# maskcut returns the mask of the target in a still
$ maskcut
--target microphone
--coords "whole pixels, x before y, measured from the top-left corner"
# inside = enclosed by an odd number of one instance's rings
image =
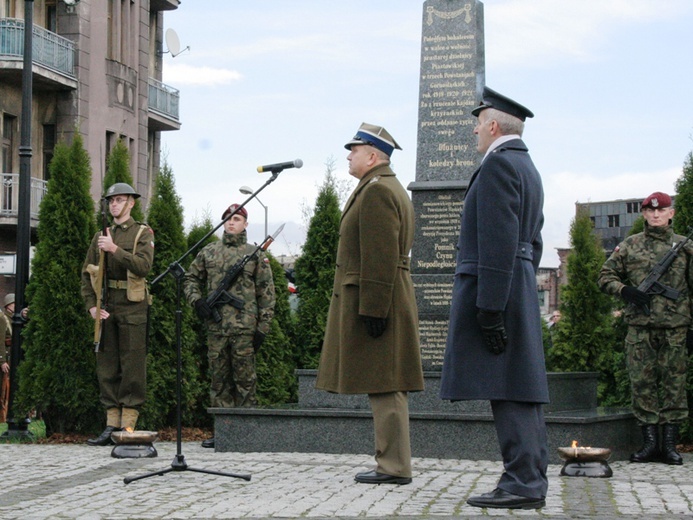
[[[261,166],[257,168],[258,173],[268,172],[277,173],[290,168],[301,168],[303,165],[303,161],[300,159],[295,159],[297,160],[286,162],[280,163]]]

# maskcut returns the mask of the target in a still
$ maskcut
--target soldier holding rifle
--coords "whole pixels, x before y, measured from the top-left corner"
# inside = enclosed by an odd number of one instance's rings
[[[682,459],[676,448],[678,425],[688,417],[686,390],[687,359],[686,336],[691,320],[690,300],[693,288],[693,243],[686,237],[674,234],[671,224],[674,213],[671,196],[661,192],[654,192],[643,201],[641,208],[645,223],[644,231],[629,237],[617,246],[602,268],[599,279],[600,288],[606,293],[619,296],[628,304],[623,312],[628,328],[625,344],[631,386],[633,413],[641,426],[644,446],[629,457],[632,462],[662,462],[675,465],[682,465]],[[662,442],[660,447],[660,425],[662,429]]]
[[[93,238],[83,266],[81,278],[81,289],[87,311],[96,320],[95,327],[102,329],[95,337],[97,374],[100,392],[100,400],[106,409],[107,420],[105,430],[97,437],[87,441],[88,445],[99,446],[111,444],[111,433],[122,430],[133,431],[146,394],[146,326],[149,301],[145,279],[152,267],[154,252],[154,233],[146,224],[136,222],[130,215],[136,199],[141,196],[127,183],[115,183],[104,194],[114,224],[98,232]],[[96,291],[96,287],[104,287],[108,297],[103,300],[101,292]],[[100,256],[104,256],[104,262],[99,262]]]
[[[184,290],[186,298],[194,307],[198,315],[208,326],[207,346],[211,381],[210,388],[211,406],[224,408],[235,407],[250,407],[256,405],[256,383],[255,356],[270,328],[275,301],[275,294],[271,268],[268,259],[262,251],[247,243],[246,231],[248,214],[244,207],[233,204],[226,209],[222,216],[224,231],[222,240],[209,244],[202,249],[190,266],[184,278]],[[245,258],[246,262],[239,277],[225,290],[228,296],[222,305],[212,307],[206,296],[215,292],[231,269]],[[203,447],[214,448],[214,437],[202,442]]]

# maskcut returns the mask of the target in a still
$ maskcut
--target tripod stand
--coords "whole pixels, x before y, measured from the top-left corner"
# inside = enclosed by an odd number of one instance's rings
[[[188,466],[182,453],[182,398],[181,394],[182,380],[182,348],[181,344],[182,322],[182,310],[181,306],[182,292],[182,281],[185,271],[182,267],[180,262],[209,238],[212,234],[267,186],[276,179],[281,170],[272,171],[272,175],[257,191],[252,194],[213,229],[209,232],[176,261],[169,265],[168,269],[153,280],[152,287],[160,282],[169,272],[176,278],[176,311],[175,322],[177,361],[176,386],[177,410],[177,452],[169,468],[133,477],[124,477],[124,484],[128,484],[134,481],[158,475],[160,476],[173,471],[190,471],[237,478],[250,481],[251,475],[220,472],[206,469],[195,468]]]

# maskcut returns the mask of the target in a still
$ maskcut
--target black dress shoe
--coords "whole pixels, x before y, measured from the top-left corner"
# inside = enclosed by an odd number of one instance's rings
[[[215,441],[214,437],[202,441],[201,446],[204,448],[215,448]]]
[[[466,503],[474,507],[489,508],[526,509],[537,509],[545,506],[545,499],[526,497],[513,494],[501,489],[497,488],[492,492],[470,497]]]
[[[107,426],[101,434],[96,438],[89,439],[86,441],[88,445],[93,446],[104,446],[114,444],[111,438],[111,433],[121,431],[121,428],[111,426]]]
[[[358,473],[355,477],[356,482],[371,484],[393,484],[404,485],[412,482],[412,478],[408,477],[399,477],[381,473],[372,470],[367,472]]]

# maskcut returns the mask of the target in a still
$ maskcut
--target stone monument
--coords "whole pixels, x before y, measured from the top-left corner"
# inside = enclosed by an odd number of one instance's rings
[[[424,371],[441,371],[446,340],[462,202],[469,180],[480,162],[473,130],[477,120],[470,113],[478,101],[485,82],[483,4],[478,0],[425,0],[423,9],[417,154],[415,182],[409,185],[416,216],[416,232],[412,254],[412,273],[419,312],[421,348]]]

